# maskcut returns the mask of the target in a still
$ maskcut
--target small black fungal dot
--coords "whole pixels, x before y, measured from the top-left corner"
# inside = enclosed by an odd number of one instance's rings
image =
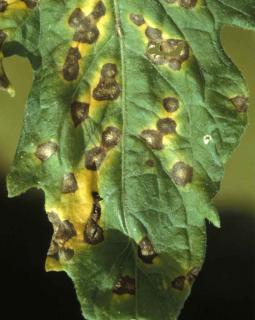
[[[84,102],[74,101],[71,105],[71,113],[72,119],[74,123],[75,127],[76,127],[88,118],[89,110],[89,104]]]
[[[143,262],[148,264],[152,264],[153,262],[153,260],[157,255],[151,242],[148,238],[149,237],[144,237],[140,242],[138,248],[138,255]]]
[[[183,290],[185,286],[185,282],[186,278],[185,276],[180,276],[178,277],[172,281],[172,287],[177,290],[181,291]]]
[[[68,173],[64,175],[62,189],[62,193],[72,193],[76,191],[77,191],[78,187],[76,179],[74,174],[72,173]]]
[[[104,148],[100,147],[94,147],[94,148],[86,152],[85,159],[85,166],[87,169],[95,171],[98,170],[106,156],[106,152],[105,152]]]
[[[59,151],[59,146],[57,143],[50,141],[39,145],[36,150],[35,155],[39,160],[44,161],[48,160],[49,158],[57,152]]]
[[[163,99],[163,106],[167,112],[173,112],[177,111],[179,107],[179,103],[178,99],[177,99],[173,97],[168,97]]]
[[[235,97],[231,99],[230,99],[232,103],[236,108],[238,112],[246,112],[248,109],[248,98],[244,96],[237,96]]]
[[[106,148],[110,148],[115,146],[119,143],[120,139],[120,131],[118,128],[111,126],[109,126],[103,131],[102,136],[102,145]]]
[[[103,230],[97,223],[97,222],[90,218],[86,224],[85,226],[84,233],[84,241],[89,244],[94,245],[98,244],[104,240]]]
[[[143,16],[139,14],[137,14],[131,13],[130,16],[129,15],[131,21],[138,26],[140,26],[146,23],[145,22],[145,21]]]
[[[8,2],[3,0],[0,0],[0,13],[5,11],[6,10],[8,6]]]
[[[163,134],[170,134],[175,132],[176,130],[176,123],[173,119],[169,118],[162,118],[164,119],[159,119],[157,123],[157,127],[159,131]]]
[[[153,149],[159,150],[163,149],[162,136],[162,135],[159,131],[155,130],[147,129],[149,130],[144,130],[140,135],[141,138],[145,141],[147,145]]]
[[[135,283],[135,279],[128,276],[121,276],[117,281],[113,288],[113,293],[120,295],[126,294],[135,295],[136,288]]]
[[[175,183],[180,186],[184,186],[192,181],[193,173],[193,168],[185,163],[181,161],[176,163],[175,163],[172,169],[171,174],[172,177]]]

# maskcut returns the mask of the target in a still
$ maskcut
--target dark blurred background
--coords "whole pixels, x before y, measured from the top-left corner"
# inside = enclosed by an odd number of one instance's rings
[[[49,246],[52,230],[43,209],[44,203],[43,192],[32,190],[21,196],[13,199],[8,199],[5,183],[5,178],[13,158],[22,124],[25,102],[32,84],[32,70],[27,60],[17,57],[5,59],[5,68],[16,90],[16,98],[10,98],[5,92],[0,92],[0,207],[1,217],[0,240],[0,264],[1,278],[0,319],[7,320],[12,320],[20,318],[38,320],[81,320],[80,310],[72,283],[65,273],[45,272],[44,267],[45,257]],[[224,48],[243,73],[248,83],[251,95],[250,118],[250,124],[239,147],[234,153],[227,165],[221,191],[215,199],[222,220],[222,229],[217,229],[208,224],[208,242],[207,255],[204,267],[195,284],[191,296],[185,305],[180,320],[255,320],[255,266],[254,262],[255,236],[255,81],[255,33],[228,27],[222,31],[222,39]]]

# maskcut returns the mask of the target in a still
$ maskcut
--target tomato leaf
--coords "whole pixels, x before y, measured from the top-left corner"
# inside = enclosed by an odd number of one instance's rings
[[[67,0],[63,1],[43,0],[0,0],[0,87],[14,94],[2,64],[3,58],[15,54],[28,57],[34,69],[34,82],[27,104],[23,130],[8,180],[9,196],[15,196],[33,187],[43,189],[46,199],[46,211],[54,229],[46,263],[46,270],[64,270],[73,279],[84,317],[88,319],[176,319],[179,314],[204,261],[206,245],[206,219],[219,227],[219,218],[212,200],[218,190],[223,174],[224,165],[239,141],[247,120],[248,93],[242,75],[223,51],[220,41],[220,31],[224,23],[255,30],[254,0],[149,0],[145,1],[123,0]]]

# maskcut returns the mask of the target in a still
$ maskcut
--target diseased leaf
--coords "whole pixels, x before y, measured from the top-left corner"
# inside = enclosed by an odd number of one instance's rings
[[[65,270],[73,280],[84,316],[88,319],[131,319],[172,320],[177,318],[204,261],[206,242],[205,219],[219,227],[219,219],[211,200],[218,190],[226,160],[238,143],[246,123],[247,90],[241,74],[225,54],[220,43],[220,29],[225,23],[255,30],[255,16],[253,0],[136,0],[66,0],[62,1],[48,0],[0,0],[0,87],[14,93],[2,65],[2,58],[16,53],[30,58],[34,71],[34,84],[28,100],[22,135],[8,180],[9,196],[15,196],[32,187],[44,189],[46,199],[46,210],[54,230],[46,264],[46,270]]]

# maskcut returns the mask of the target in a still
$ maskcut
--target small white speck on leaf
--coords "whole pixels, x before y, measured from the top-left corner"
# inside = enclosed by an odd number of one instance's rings
[[[210,136],[212,135],[206,135],[203,137],[203,141],[205,145],[207,145],[214,139]]]

